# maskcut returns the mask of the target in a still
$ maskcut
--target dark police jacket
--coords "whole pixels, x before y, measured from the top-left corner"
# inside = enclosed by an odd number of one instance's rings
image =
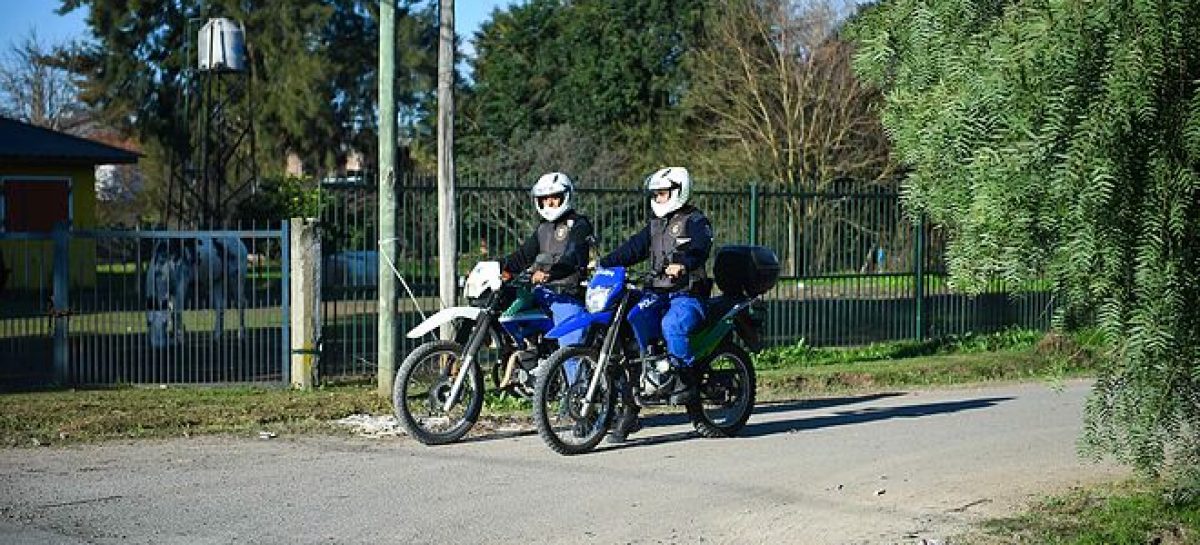
[[[612,252],[600,259],[598,263],[600,267],[629,266],[649,259],[652,271],[661,273],[669,264],[677,263],[685,266],[688,282],[681,283],[680,288],[698,294],[705,294],[709,288],[705,268],[712,246],[712,230],[710,222],[704,214],[691,205],[686,205],[662,218],[652,218],[644,228]]]
[[[593,233],[592,225],[587,217],[573,210],[569,210],[553,222],[544,220],[516,251],[502,259],[502,269],[511,272],[521,271],[533,265],[538,254],[547,253],[554,257],[553,264],[548,271],[550,275],[549,287],[555,288],[564,293],[575,293],[584,275],[590,255]]]

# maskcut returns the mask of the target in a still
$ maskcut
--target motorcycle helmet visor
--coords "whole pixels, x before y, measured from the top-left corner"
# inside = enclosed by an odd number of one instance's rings
[[[548,207],[552,208],[556,208],[562,205],[565,199],[565,193],[562,192],[552,194],[539,196],[535,197],[537,206],[539,209]]]

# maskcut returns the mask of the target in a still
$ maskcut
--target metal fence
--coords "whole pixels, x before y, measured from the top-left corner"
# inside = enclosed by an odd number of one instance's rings
[[[287,227],[223,231],[181,231],[71,230],[62,224],[53,233],[0,233],[0,252],[10,273],[0,300],[0,386],[9,387],[48,383],[69,384],[272,382],[287,380],[288,288]]]
[[[1012,286],[998,280],[983,294],[972,297],[954,292],[948,285],[944,265],[945,240],[939,228],[906,219],[895,190],[847,188],[820,192],[762,192],[752,185],[747,191],[698,191],[691,200],[713,223],[715,244],[752,243],[768,246],[777,252],[785,269],[778,286],[764,297],[769,310],[764,339],[773,346],[802,340],[811,345],[852,345],[881,341],[988,332],[1010,327],[1047,328],[1053,304],[1047,284]],[[365,375],[374,373],[376,353],[377,199],[371,187],[327,188],[322,195],[321,218],[324,260],[321,366],[325,375]],[[501,257],[530,235],[538,221],[526,187],[460,180],[457,188],[459,273],[464,275],[476,261]],[[397,187],[399,251],[391,260],[415,294],[419,306],[400,294],[398,327],[404,332],[420,322],[420,312],[437,309],[438,277],[436,183],[431,177],[408,177]],[[589,189],[585,186],[577,189],[575,208],[591,218],[597,233],[597,254],[607,253],[645,225],[650,213],[647,197],[637,189]],[[405,337],[398,353],[405,354],[413,346]]]

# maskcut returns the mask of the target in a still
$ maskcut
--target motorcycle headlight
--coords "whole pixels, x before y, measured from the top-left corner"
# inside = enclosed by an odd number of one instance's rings
[[[585,301],[587,311],[593,313],[602,311],[606,308],[612,289],[611,287],[598,287],[594,288],[589,288],[586,294]]]

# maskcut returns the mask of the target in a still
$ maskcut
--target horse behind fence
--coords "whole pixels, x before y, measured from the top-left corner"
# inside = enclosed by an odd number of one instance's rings
[[[191,293],[197,296],[192,302],[193,307],[199,307],[200,294],[206,291],[215,314],[215,323],[212,337],[214,342],[220,342],[224,329],[224,314],[229,297],[233,297],[239,316],[238,339],[245,338],[246,287],[248,252],[243,242],[237,237],[200,237],[193,240],[179,239],[158,239],[154,242],[146,274],[147,321],[151,346],[158,348],[183,341],[184,331],[183,312]]]

